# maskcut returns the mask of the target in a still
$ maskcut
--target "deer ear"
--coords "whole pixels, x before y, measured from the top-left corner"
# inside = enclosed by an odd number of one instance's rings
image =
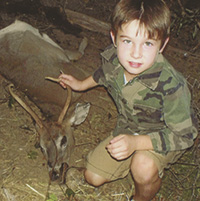
[[[76,106],[75,110],[71,118],[70,117],[70,121],[71,125],[78,125],[85,121],[86,118],[89,112],[90,107],[90,103],[86,103],[80,104],[82,103],[78,103]]]

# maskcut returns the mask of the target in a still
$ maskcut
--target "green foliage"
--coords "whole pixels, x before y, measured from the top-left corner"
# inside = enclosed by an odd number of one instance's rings
[[[14,106],[15,99],[11,96],[9,97],[8,106],[9,108],[13,108]]]
[[[47,201],[57,201],[58,199],[56,195],[54,194],[50,194],[48,197]]]
[[[37,158],[38,154],[36,151],[29,151],[27,154],[29,159],[33,159],[32,160]]]
[[[68,196],[69,199],[75,196],[75,192],[71,189],[69,188],[65,191],[65,195]]]

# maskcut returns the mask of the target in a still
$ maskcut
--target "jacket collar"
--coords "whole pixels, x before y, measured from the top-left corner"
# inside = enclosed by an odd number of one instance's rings
[[[139,75],[137,77],[138,81],[140,82],[147,87],[153,90],[155,90],[157,88],[160,78],[161,74],[163,70],[164,64],[163,66],[164,59],[163,55],[159,54],[157,58],[152,67],[151,67]]]

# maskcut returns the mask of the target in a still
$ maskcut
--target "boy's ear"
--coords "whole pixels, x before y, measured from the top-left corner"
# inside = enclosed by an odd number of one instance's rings
[[[110,35],[113,43],[116,48],[116,39],[114,34],[113,31],[110,31]]]
[[[165,41],[161,48],[160,48],[159,52],[162,53],[164,50],[169,40],[169,36]]]

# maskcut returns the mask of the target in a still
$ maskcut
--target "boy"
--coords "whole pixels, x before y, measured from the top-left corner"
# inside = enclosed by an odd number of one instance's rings
[[[154,197],[160,188],[164,168],[166,168],[180,157],[187,148],[193,146],[193,141],[197,135],[197,130],[193,123],[190,101],[190,94],[185,80],[167,61],[161,53],[162,53],[169,39],[170,17],[170,13],[163,0],[121,0],[117,5],[113,13],[111,35],[113,45],[108,48],[102,53],[103,63],[101,67],[91,76],[82,81],[78,80],[72,76],[64,74],[60,75],[60,83],[64,88],[68,84],[74,91],[83,91],[99,85],[105,86],[113,98],[116,104],[119,113],[117,123],[112,135],[99,144],[88,156],[85,174],[85,178],[88,183],[94,186],[99,186],[103,184],[126,176],[131,170],[135,186],[135,194],[130,200],[143,201],[149,201]]]

